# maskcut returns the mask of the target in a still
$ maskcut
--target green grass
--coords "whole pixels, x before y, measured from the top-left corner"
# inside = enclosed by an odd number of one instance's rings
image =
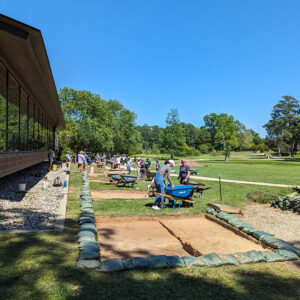
[[[198,169],[199,171],[198,176],[216,178],[220,175],[225,179],[250,181],[259,182],[274,183],[292,185],[300,185],[300,162],[284,161],[275,161],[252,159],[254,160],[232,160],[227,162],[223,161],[197,161],[198,166],[190,167],[193,169]],[[174,167],[178,173],[179,166]]]
[[[235,266],[225,266],[217,268],[192,268],[121,272],[105,274],[94,271],[79,271],[75,269],[76,262],[78,258],[78,252],[76,235],[78,231],[77,221],[79,210],[81,178],[79,174],[71,173],[70,182],[70,189],[65,230],[63,233],[36,233],[4,234],[0,235],[0,299],[8,300],[13,299],[53,299],[57,300],[64,299],[244,299],[297,299],[299,294],[300,278],[299,274],[285,263],[264,263]]]
[[[95,200],[93,205],[96,216],[145,216],[166,215],[186,215],[203,213],[209,202],[220,203],[219,182],[203,181],[211,189],[204,191],[203,196],[199,198],[194,197],[197,203],[191,208],[184,208],[172,210],[171,208],[164,209],[159,211],[155,211],[150,208],[154,202],[154,198],[132,199],[119,199],[99,200]],[[244,206],[248,200],[247,195],[252,192],[257,190],[261,191],[267,195],[285,195],[291,192],[292,190],[288,188],[272,187],[257,187],[243,184],[227,183],[222,183],[222,203],[243,209]],[[114,185],[109,185],[102,183],[91,182],[90,186],[93,189],[107,189],[118,190],[122,189],[131,190],[135,190],[135,188],[129,188],[117,187]],[[142,190],[146,190],[146,187],[149,182],[138,182],[137,189]],[[75,205],[74,210],[79,209]],[[179,184],[174,179],[174,183]]]

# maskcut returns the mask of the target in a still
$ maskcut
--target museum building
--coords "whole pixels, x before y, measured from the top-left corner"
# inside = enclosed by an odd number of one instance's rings
[[[65,124],[54,80],[47,53],[40,30],[0,14],[0,177],[2,177],[46,160],[48,157],[49,148],[56,148],[56,128],[64,128]]]

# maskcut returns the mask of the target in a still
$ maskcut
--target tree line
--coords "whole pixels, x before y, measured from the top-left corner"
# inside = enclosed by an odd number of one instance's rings
[[[264,126],[267,132],[266,138],[261,138],[259,134],[253,130],[248,128],[238,120],[231,115],[223,113],[219,114],[213,113],[204,116],[203,120],[204,126],[197,127],[190,123],[181,122],[177,109],[171,109],[166,118],[166,127],[145,124],[141,126],[136,125],[136,114],[126,108],[118,101],[114,99],[107,100],[103,99],[97,94],[86,91],[75,90],[71,88],[62,88],[59,93],[60,102],[65,117],[66,129],[59,131],[59,143],[64,153],[69,150],[76,152],[82,149],[107,153],[122,153],[135,154],[140,153],[155,154],[166,153],[174,155],[194,156],[219,151],[224,152],[225,160],[229,158],[231,151],[241,151],[245,150],[262,151],[277,148],[279,153],[288,150],[292,157],[297,149],[300,136],[299,110],[299,102],[291,96],[285,96],[275,105],[271,114],[271,119]]]

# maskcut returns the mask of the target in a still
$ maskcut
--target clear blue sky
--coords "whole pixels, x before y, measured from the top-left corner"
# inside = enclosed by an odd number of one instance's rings
[[[172,108],[178,108],[182,121],[192,123],[197,126],[203,125],[203,116],[211,112],[232,114],[249,128],[253,128],[264,136],[262,125],[268,121],[272,107],[284,95],[291,95],[300,99],[300,0],[239,0],[199,1],[153,0],[149,1],[135,0],[78,1],[74,0],[49,1],[35,0],[0,0],[1,13],[35,27],[42,31],[58,90],[65,86],[99,93],[103,99],[115,98],[137,114],[137,123],[164,126],[167,113]]]

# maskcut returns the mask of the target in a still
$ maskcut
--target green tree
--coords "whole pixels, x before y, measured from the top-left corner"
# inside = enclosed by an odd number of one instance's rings
[[[280,149],[282,144],[286,144],[288,146],[290,154],[292,159],[294,158],[294,153],[297,148],[298,143],[300,134],[300,109],[298,100],[291,96],[283,96],[281,100],[274,106],[271,115],[271,120],[263,126],[267,129],[268,138],[275,141],[277,145],[279,154],[281,153]]]
[[[66,129],[59,133],[59,141],[63,148],[70,148],[76,152],[81,149],[88,149],[92,151],[107,152],[113,152],[126,153],[137,146],[140,141],[140,135],[137,130],[135,124],[135,114],[126,109],[119,101],[115,100],[106,101],[99,96],[88,91],[79,91],[69,88],[64,88],[60,90],[59,95],[61,106],[65,116],[66,125]]]
[[[233,117],[233,116],[222,113],[223,114],[216,115],[215,118],[215,135],[214,139],[216,144],[223,150],[224,150],[225,156],[225,160],[228,160],[230,155],[231,150],[237,147],[238,145],[238,129],[236,125],[236,123]]]
[[[166,127],[162,132],[160,140],[160,145],[162,150],[167,152],[170,153],[170,154],[172,158],[174,154],[180,154],[183,152],[185,143],[185,139],[184,130],[180,122],[179,114],[177,109],[171,109],[167,116],[166,123]]]

